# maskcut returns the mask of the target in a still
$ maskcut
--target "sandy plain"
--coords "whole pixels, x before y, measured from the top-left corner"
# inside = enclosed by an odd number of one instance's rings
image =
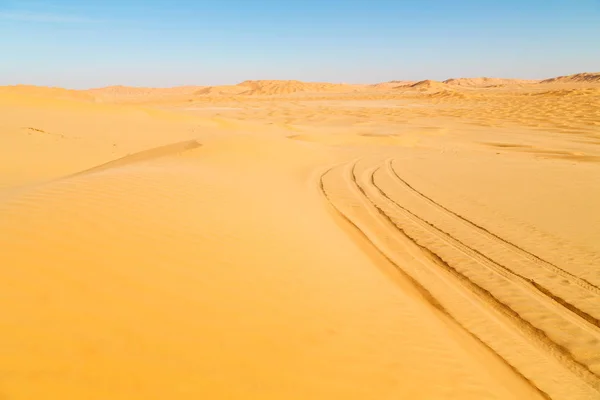
[[[472,79],[355,85],[311,84],[293,81],[250,81],[231,86],[158,89],[115,87],[82,91],[22,86],[0,88],[0,347],[0,399],[600,399],[600,74],[582,74],[543,81]]]

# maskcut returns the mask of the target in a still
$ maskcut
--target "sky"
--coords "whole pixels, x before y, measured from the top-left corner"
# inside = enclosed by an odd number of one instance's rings
[[[445,79],[456,77],[544,78],[587,71],[600,71],[600,0],[206,0],[0,0],[0,85],[23,84],[84,88],[119,85],[165,87],[170,86],[235,84],[247,79],[295,79],[309,81],[369,83],[397,80]]]

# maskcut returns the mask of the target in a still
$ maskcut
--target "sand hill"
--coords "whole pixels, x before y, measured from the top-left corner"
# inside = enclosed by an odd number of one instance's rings
[[[445,83],[433,80],[424,80],[418,82],[411,85],[410,86],[411,88],[420,90],[423,89],[427,90],[430,89],[438,89],[445,88],[447,87]]]
[[[466,99],[466,98],[478,96],[477,94],[460,92],[461,91],[442,89],[444,90],[435,90],[430,93],[426,94],[427,97],[435,99],[435,98],[440,99],[446,99],[450,98],[459,99]]]
[[[565,76],[561,76],[544,80],[539,83],[600,83],[600,73],[580,73],[572,75]]]
[[[442,82],[437,81],[433,80],[423,80],[410,85],[397,86],[395,89],[413,92],[432,93],[446,90],[447,91],[453,90],[450,86]]]
[[[213,86],[205,87],[193,93],[196,95],[233,95],[246,94],[249,88],[238,85],[221,85],[219,86]]]
[[[11,93],[29,96],[46,97],[50,98],[76,100],[91,101],[95,100],[93,94],[78,90],[73,90],[54,87],[46,87],[30,85],[16,85],[12,86],[6,86],[0,87],[0,92],[9,94]]]
[[[184,86],[165,88],[127,87],[129,86],[110,86],[108,87],[99,88],[84,90],[83,92],[92,96],[98,101],[105,102],[136,102],[140,103],[158,101],[163,101],[181,98],[191,95],[202,88],[198,86]]]
[[[385,82],[369,85],[369,89],[370,88],[378,90],[386,90],[396,88],[398,87],[409,86],[417,82],[413,81],[401,80],[393,80],[391,81]]]
[[[557,96],[561,97],[566,96],[588,96],[592,98],[600,96],[600,88],[581,88],[559,89],[549,90],[547,91],[530,93],[530,95],[537,96]]]
[[[91,89],[84,91],[95,96],[146,96],[191,94],[201,89],[201,87],[195,86],[183,86],[164,88],[131,87],[118,85],[120,86],[113,86]]]
[[[250,80],[234,85],[230,85],[206,87],[195,92],[194,94],[201,95],[263,95],[267,96],[282,95],[305,92],[308,93],[331,92],[350,92],[358,89],[358,86],[339,84],[305,82],[293,80]]]
[[[472,87],[476,88],[479,87],[481,88],[486,87],[503,87],[513,85],[533,84],[540,81],[532,80],[513,79],[495,78],[481,77],[479,78],[463,78],[449,79],[443,82],[449,85],[457,86]]]
[[[250,80],[240,83],[238,86],[244,87],[249,89],[243,94],[254,95],[270,95],[287,94],[299,92],[345,92],[353,90],[352,85],[324,83],[306,82],[291,80]]]

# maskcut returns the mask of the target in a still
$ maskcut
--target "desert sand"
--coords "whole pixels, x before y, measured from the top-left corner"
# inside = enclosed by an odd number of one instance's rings
[[[482,78],[416,82],[396,81],[370,85],[307,83],[295,81],[250,81],[222,87],[137,88],[115,87],[79,91],[26,86],[0,87],[0,276],[1,320],[0,399],[14,399],[600,399],[600,74],[581,74],[540,81]]]

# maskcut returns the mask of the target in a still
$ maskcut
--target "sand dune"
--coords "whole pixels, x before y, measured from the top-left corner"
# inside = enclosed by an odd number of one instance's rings
[[[441,90],[439,91],[435,91],[431,93],[430,92],[427,96],[431,98],[467,98],[476,96],[476,94],[469,93],[469,94],[452,90]]]
[[[394,80],[392,81],[379,83],[371,85],[370,84],[370,88],[375,89],[391,89],[404,86],[408,86],[412,85],[416,83],[415,81],[406,81]]]
[[[201,87],[195,86],[185,86],[166,88],[149,88],[139,87],[117,86],[110,86],[108,87],[87,90],[86,92],[98,96],[144,96],[182,94],[191,94],[201,89]]]
[[[350,85],[325,83],[304,82],[291,80],[287,81],[267,80],[261,80],[257,81],[246,81],[239,84],[239,86],[245,87],[249,90],[243,94],[256,95],[276,95],[300,92],[347,92],[353,89]]]
[[[200,89],[193,94],[199,95],[242,95],[247,96],[251,95],[258,96],[262,95],[264,96],[281,95],[306,92],[314,93],[327,92],[349,92],[358,90],[359,86],[339,84],[304,82],[292,80],[249,80],[235,85],[213,86]]]
[[[600,213],[600,169],[600,94],[595,84],[579,78],[532,85],[496,80],[393,82],[370,86],[306,83],[295,81],[249,81],[229,86],[161,89],[115,87],[82,91],[28,87],[0,88],[0,288],[3,316],[0,397],[11,399],[402,399],[600,399]]]
[[[207,95],[240,94],[246,93],[248,90],[248,88],[237,85],[225,85],[221,86],[214,86],[203,88],[193,93],[199,95]]]
[[[184,99],[194,94],[203,89],[203,87],[197,86],[185,86],[166,88],[150,88],[138,87],[116,86],[109,87],[90,89],[83,92],[94,97],[97,102],[120,103],[154,103]]]
[[[469,87],[475,87],[479,88],[490,87],[509,86],[516,85],[533,84],[541,81],[533,80],[514,79],[496,78],[481,77],[479,78],[465,78],[449,79],[442,82],[451,85]]]
[[[451,90],[448,85],[442,82],[431,80],[423,80],[408,86],[398,86],[397,89],[408,90],[412,90],[422,92],[433,92],[443,90]]]
[[[565,76],[561,76],[540,81],[542,83],[600,83],[600,73],[580,73],[572,75]]]
[[[595,97],[600,95],[600,88],[573,88],[571,89],[556,89],[544,91],[542,92],[530,93],[531,95],[540,96],[580,96]]]
[[[54,87],[45,87],[29,85],[17,85],[13,86],[6,86],[0,87],[0,94],[4,93],[9,95],[12,94],[42,97],[47,97],[61,99],[92,101],[94,100],[94,96],[84,91],[66,89]]]

